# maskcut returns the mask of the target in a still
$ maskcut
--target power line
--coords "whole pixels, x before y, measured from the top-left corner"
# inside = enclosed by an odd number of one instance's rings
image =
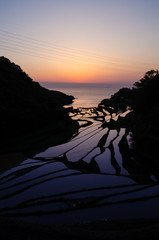
[[[66,59],[62,58],[53,57],[36,53],[31,52],[25,49],[25,51],[24,52],[23,48],[18,48],[4,45],[0,43],[0,45],[3,49],[8,51],[11,52],[18,53],[24,56],[25,55],[33,57],[44,60],[50,61],[52,62],[56,60],[56,61],[66,63]],[[125,69],[125,65],[121,66],[115,65],[115,66],[113,65],[109,62],[103,66],[99,63],[88,62],[87,63],[88,64],[94,65],[95,63],[96,67],[97,67],[106,71],[108,69],[106,68],[117,69],[115,70],[121,69],[119,70],[123,69],[123,70]],[[138,68],[140,71],[140,67],[137,67],[133,68],[129,66],[129,70],[127,67],[127,71],[135,71],[136,73],[137,69],[135,68]],[[82,64],[87,62],[83,62],[77,62],[77,60],[75,60],[74,59],[73,64],[78,65],[82,65],[82,66],[84,65]],[[107,65],[110,64],[112,65]],[[93,66],[92,67],[93,69]]]
[[[138,64],[137,62],[123,63],[117,58],[116,57],[116,61],[109,57],[110,60],[106,60],[106,57],[90,53],[91,52],[84,52],[88,54],[86,55],[76,52],[76,49],[73,49],[62,46],[61,47],[53,43],[49,43],[21,35],[5,31],[0,29],[0,33],[1,39],[0,38],[1,46],[7,50],[7,46],[11,51],[11,47],[16,53],[16,51],[20,53],[24,48],[25,50],[23,53],[27,50],[27,56],[29,52],[29,54],[35,57],[40,57],[50,61],[51,59],[54,60],[63,61],[67,59],[75,60],[74,61],[74,63],[81,64],[91,64],[102,65],[108,66],[108,64],[113,65],[117,68],[122,69],[126,67],[132,69],[132,68],[139,69],[145,67],[145,64],[142,67],[143,63]],[[54,53],[57,56],[53,56]],[[147,66],[149,64],[147,63],[146,63]],[[37,53],[38,50],[38,55]],[[79,62],[82,61],[81,63]]]

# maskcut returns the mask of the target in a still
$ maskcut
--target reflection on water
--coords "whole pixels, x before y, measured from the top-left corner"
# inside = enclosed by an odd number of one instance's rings
[[[58,88],[57,89],[55,85],[52,89],[55,89],[62,92],[67,93],[65,94],[76,96],[75,101],[74,99],[73,106],[76,107],[92,107],[97,106],[100,101],[105,98],[110,98],[111,96],[112,95],[119,90],[121,86],[117,85],[113,85],[112,87],[100,86],[100,83],[99,86],[95,86],[91,85],[91,84],[87,86],[84,83],[84,86],[80,86],[72,87]]]
[[[76,119],[81,123],[79,131],[70,141],[64,144],[48,148],[47,150],[31,158],[26,159],[17,166],[6,171],[0,175],[0,204],[1,216],[19,217],[35,221],[59,223],[68,223],[79,222],[85,220],[95,220],[109,218],[155,217],[159,216],[158,203],[159,193],[159,188],[155,173],[136,159],[134,153],[130,147],[129,141],[130,137],[124,128],[112,129],[105,127],[104,121],[110,120],[111,116],[95,108],[72,110],[72,118]],[[113,115],[114,121],[119,116]]]

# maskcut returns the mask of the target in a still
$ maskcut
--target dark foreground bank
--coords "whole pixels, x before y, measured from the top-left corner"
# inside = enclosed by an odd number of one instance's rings
[[[149,240],[158,239],[159,229],[159,219],[153,219],[145,220],[141,219],[135,220],[126,220],[103,222],[105,221],[73,225],[46,225],[30,223],[17,220],[14,220],[5,218],[1,218],[0,223],[1,239],[5,239],[11,240],[9,239],[26,240],[39,240],[43,239],[48,240],[54,239],[55,240],[74,239],[81,240],[79,239],[93,240],[98,239],[103,240],[105,239],[110,240],[114,240],[118,239],[125,240],[129,239],[132,240],[136,240],[140,239]]]

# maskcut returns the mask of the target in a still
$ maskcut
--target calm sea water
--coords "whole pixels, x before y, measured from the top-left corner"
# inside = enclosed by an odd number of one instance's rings
[[[120,89],[116,87],[112,88],[108,88],[104,87],[105,88],[99,87],[92,87],[88,88],[80,87],[71,87],[69,88],[57,88],[53,90],[55,90],[60,91],[69,95],[73,95],[75,98],[73,105],[75,107],[96,107],[103,99],[108,98]]]
[[[56,90],[67,94],[68,95],[73,95],[75,98],[73,105],[75,107],[96,107],[103,99],[108,98],[109,98],[122,87],[129,87],[122,84],[114,85],[109,86],[104,84],[69,84],[67,85],[66,83],[64,84],[51,83],[47,83],[43,82],[41,85],[51,90]]]
[[[116,84],[100,83],[84,83],[86,84],[78,83],[65,83],[47,82],[41,82],[40,84],[44,87],[49,89],[52,90],[56,90],[67,94],[68,95],[73,95],[75,98],[73,105],[75,107],[96,107],[103,99],[108,98],[109,98],[116,92],[121,88],[126,87],[132,87],[132,83],[120,83]]]

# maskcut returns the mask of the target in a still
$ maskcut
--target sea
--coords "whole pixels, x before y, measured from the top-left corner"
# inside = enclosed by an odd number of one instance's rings
[[[109,98],[121,88],[126,87],[131,87],[131,85],[129,84],[122,84],[124,83],[118,84],[68,84],[68,86],[65,82],[63,85],[61,84],[54,83],[42,82],[41,85],[51,90],[56,90],[65,93],[65,94],[74,96],[75,98],[72,105],[74,107],[81,107],[85,108],[92,107],[97,107],[98,105],[103,99],[108,98]]]

